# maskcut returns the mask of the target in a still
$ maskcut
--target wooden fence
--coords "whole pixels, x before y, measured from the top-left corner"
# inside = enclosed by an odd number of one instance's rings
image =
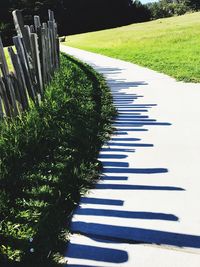
[[[8,48],[9,55],[13,66],[13,71],[9,71],[3,46],[0,35],[0,118],[9,117],[13,117],[18,115],[25,110],[29,108],[32,99],[35,104],[39,104],[42,98],[43,98],[45,85],[50,82],[55,72],[59,67],[59,40],[57,32],[57,25],[54,18],[54,13],[50,10],[48,11],[49,19],[47,23],[41,23],[39,16],[34,16],[34,25],[24,25],[22,14],[18,9],[12,12],[17,35],[13,37],[14,46]]]

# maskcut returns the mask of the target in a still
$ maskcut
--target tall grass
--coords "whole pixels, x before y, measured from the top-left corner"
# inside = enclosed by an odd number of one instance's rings
[[[101,146],[111,132],[111,120],[115,112],[112,102],[112,97],[103,79],[89,67],[71,58],[62,56],[61,68],[56,74],[52,82],[46,90],[44,100],[40,106],[34,106],[20,117],[10,120],[8,119],[0,124],[0,206],[0,244],[1,260],[6,264],[20,262],[21,266],[49,266],[53,261],[53,255],[62,250],[63,245],[66,245],[66,238],[69,220],[73,209],[79,201],[80,197],[91,185],[98,176],[101,168],[97,158]]]

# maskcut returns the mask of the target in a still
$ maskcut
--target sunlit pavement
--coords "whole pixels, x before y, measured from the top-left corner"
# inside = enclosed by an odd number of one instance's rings
[[[105,77],[113,95],[115,105],[119,113],[113,124],[117,129],[109,142],[102,148],[99,158],[105,167],[100,181],[90,193],[82,199],[80,206],[75,212],[71,225],[72,235],[66,253],[69,266],[96,266],[167,267],[200,267],[200,212],[199,208],[200,188],[200,103],[200,84],[178,82],[167,76],[127,62],[64,46],[61,46],[61,50],[89,64]]]

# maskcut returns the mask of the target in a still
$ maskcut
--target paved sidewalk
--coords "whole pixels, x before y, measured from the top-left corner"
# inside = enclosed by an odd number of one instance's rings
[[[105,76],[113,94],[115,106],[118,108],[119,116],[113,123],[117,130],[110,141],[101,149],[100,158],[104,166],[104,170],[101,180],[89,194],[82,199],[80,206],[75,212],[71,227],[73,234],[66,253],[66,257],[70,266],[93,266],[168,267],[200,267],[200,210],[199,206],[200,190],[200,84],[189,84],[178,82],[167,76],[127,62],[68,47],[61,46],[61,50],[89,64]]]

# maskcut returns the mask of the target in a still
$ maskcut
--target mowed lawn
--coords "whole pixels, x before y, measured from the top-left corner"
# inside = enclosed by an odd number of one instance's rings
[[[200,12],[188,14],[182,16],[156,20],[150,22],[134,24],[118,28],[83,34],[76,35],[67,37],[65,44],[74,47],[106,55],[112,57],[117,58],[141,65],[169,75],[179,80],[183,80],[189,82],[200,82]]]

